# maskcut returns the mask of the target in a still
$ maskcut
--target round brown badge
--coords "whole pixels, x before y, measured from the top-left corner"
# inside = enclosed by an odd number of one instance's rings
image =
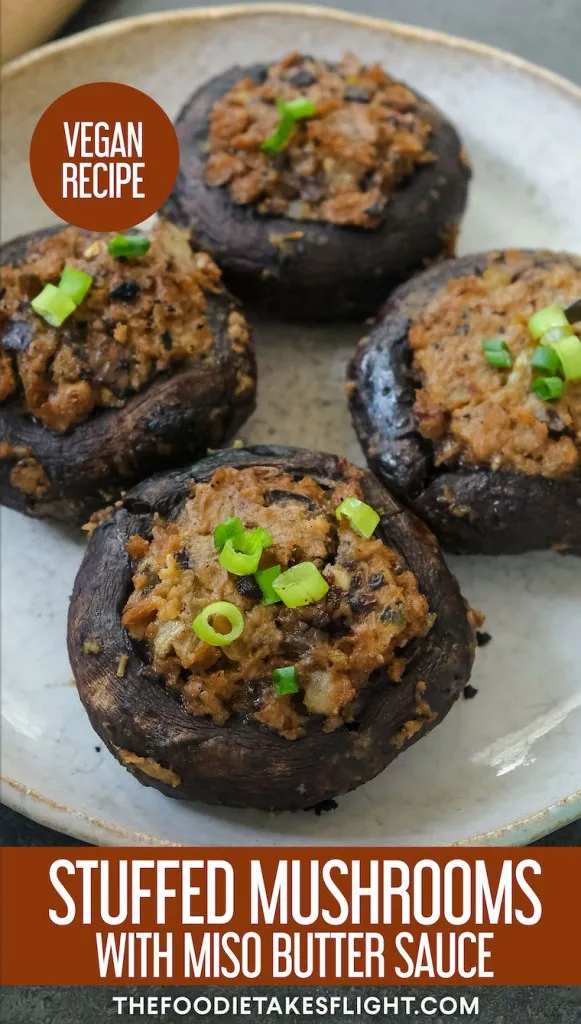
[[[179,169],[179,146],[175,130],[166,113],[151,97],[139,90],[120,83],[98,82],[77,87],[62,95],[48,107],[36,125],[30,146],[30,166],[35,185],[43,200],[59,218],[80,228],[101,231],[121,231],[137,224],[157,211],[171,192]]]

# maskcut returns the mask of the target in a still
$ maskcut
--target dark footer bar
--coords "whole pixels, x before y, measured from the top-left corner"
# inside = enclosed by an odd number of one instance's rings
[[[338,1024],[371,1024],[378,1021],[423,1024],[532,1024],[581,1024],[581,987],[478,987],[326,988],[198,987],[187,988],[119,987],[14,987],[3,990],[2,1024],[105,1024],[109,1022],[133,1020],[142,1024],[177,1024],[183,1022],[202,1024],[274,1024],[280,1020],[292,1024],[332,1021]]]

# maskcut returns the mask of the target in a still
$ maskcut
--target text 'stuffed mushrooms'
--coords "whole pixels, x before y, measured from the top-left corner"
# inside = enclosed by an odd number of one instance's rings
[[[364,316],[375,310],[394,286],[431,261],[453,253],[458,228],[466,203],[471,168],[455,129],[433,105],[375,65],[367,67],[351,54],[335,64],[294,53],[274,64],[232,68],[209,81],[194,93],[179,115],[175,126],[180,140],[181,166],[176,185],[163,211],[168,218],[190,228],[196,241],[216,259],[235,292],[287,316],[305,319]]]
[[[392,294],[369,336],[363,339],[349,369],[348,391],[354,425],[369,464],[379,478],[427,522],[447,550],[458,552],[497,554],[549,548],[581,555],[581,257],[546,251],[504,250],[451,260],[418,276]]]
[[[237,305],[222,286],[220,272],[207,253],[192,250],[188,235],[169,223],[159,222],[149,234],[99,235],[69,227],[49,229],[15,239],[1,248],[0,337],[0,480],[3,504],[31,515],[83,523],[96,508],[117,499],[121,491],[152,472],[198,458],[233,434],[254,408],[255,366],[248,326]]]
[[[177,798],[268,810],[305,808],[351,790],[377,775],[402,751],[442,721],[468,681],[473,663],[475,614],[469,611],[429,529],[391,498],[375,478],[335,456],[281,447],[258,447],[220,453],[186,470],[169,472],[136,486],[95,530],[74,586],[69,615],[68,649],[78,690],[93,726],[112,753],[140,781]]]

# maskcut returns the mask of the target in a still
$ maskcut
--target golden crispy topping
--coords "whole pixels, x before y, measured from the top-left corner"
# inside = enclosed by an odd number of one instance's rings
[[[245,77],[213,105],[210,117],[209,155],[204,175],[208,186],[228,187],[234,204],[253,205],[262,214],[372,228],[380,223],[384,208],[398,185],[417,167],[434,159],[428,148],[431,128],[414,93],[384,72],[378,65],[366,67],[350,53],[334,66],[293,53],[270,68],[262,84]],[[283,151],[274,156],[267,154],[260,146],[276,129],[280,116],[275,100],[289,101],[302,95],[315,103],[316,115],[296,122],[294,133]],[[298,232],[280,237],[281,247],[302,235]]]
[[[434,442],[437,464],[487,465],[496,471],[506,469],[556,478],[575,472],[581,461],[581,381],[567,383],[560,399],[547,403],[531,391],[533,376],[531,360],[535,345],[527,325],[530,315],[551,304],[565,307],[581,294],[581,260],[575,257],[543,260],[517,252],[509,252],[504,259],[492,256],[483,275],[470,275],[452,280],[427,305],[413,323],[409,336],[414,355],[414,372],[418,384],[414,409],[420,434]],[[513,362],[511,370],[502,370],[488,364],[482,350],[482,341],[500,336],[506,340]],[[451,508],[462,516],[462,506],[456,507],[451,494]]]
[[[123,406],[128,397],[143,389],[153,377],[191,358],[205,357],[212,349],[212,333],[206,317],[208,295],[220,289],[220,272],[207,253],[192,253],[187,234],[162,221],[152,229],[150,249],[141,259],[119,260],[109,255],[106,244],[98,239],[87,245],[87,234],[70,227],[35,244],[22,266],[6,266],[1,269],[0,332],[1,400],[21,397],[27,411],[55,432],[64,432],[88,417],[95,409]],[[33,312],[29,302],[48,283],[57,283],[66,264],[89,273],[94,282],[82,303],[58,330],[51,327]],[[245,321],[239,313],[233,327],[239,341],[244,334]]]
[[[325,490],[310,477],[298,480],[276,468],[219,469],[208,484],[197,484],[177,519],[168,523],[158,518],[150,542],[132,536],[126,548],[138,558],[133,578],[134,586],[121,618],[134,640],[146,640],[154,668],[164,676],[167,686],[179,693],[192,715],[208,715],[220,726],[234,713],[252,716],[290,740],[300,737],[308,714],[322,715],[324,729],[335,729],[349,720],[354,700],[376,670],[384,669],[395,683],[402,677],[406,664],[405,647],[412,638],[426,634],[434,619],[413,575],[380,539],[358,537],[345,518],[338,522],[334,511],[346,496],[362,497],[357,470],[346,471],[346,480]],[[300,561],[313,561],[330,587],[324,599],[303,608],[261,604],[262,594],[253,576],[235,577],[222,568],[214,542],[214,527],[237,515],[248,529],[260,526],[271,534],[274,543],[263,551],[260,569],[280,564],[282,571]],[[241,637],[224,648],[211,646],[199,639],[192,629],[192,621],[208,604],[223,600],[237,606],[245,617]],[[294,664],[299,688],[297,696],[279,696],[272,683],[272,670]]]

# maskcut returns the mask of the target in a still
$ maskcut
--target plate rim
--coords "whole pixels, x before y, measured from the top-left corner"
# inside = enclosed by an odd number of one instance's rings
[[[215,22],[268,15],[314,18],[366,28],[404,39],[462,50],[489,61],[494,61],[538,79],[544,84],[563,93],[581,106],[581,87],[557,73],[495,46],[435,30],[373,16],[308,4],[269,2],[228,4],[220,7],[199,7],[147,13],[114,20],[38,47],[6,63],[1,69],[0,81],[5,84],[30,68],[62,54],[99,43],[108,38],[130,35],[137,29],[170,23]],[[2,775],[2,802],[12,809],[25,815],[43,825],[54,828],[82,841],[102,845],[128,845],[132,842],[142,845],[181,847],[185,845],[114,825],[84,812],[53,801],[19,782]],[[508,824],[447,844],[451,847],[495,845],[523,845],[539,839],[581,817],[581,789],[540,810]]]
[[[185,849],[208,844],[182,843],[109,823],[100,818],[57,802],[15,780],[3,775],[0,779],[2,787],[2,803],[10,809],[23,814],[41,825],[62,832],[61,822],[73,824],[65,834],[93,845],[140,846]],[[522,846],[541,839],[555,831],[577,820],[581,809],[581,789],[541,810],[509,824],[445,844],[449,848],[481,846]],[[96,833],[105,841],[96,844]],[[29,804],[33,806],[34,812],[28,813]],[[357,844],[346,844],[349,849]],[[418,848],[428,845],[422,842]]]
[[[163,25],[172,22],[218,21],[259,16],[265,14],[319,18],[370,28],[405,39],[411,39],[467,51],[486,58],[495,59],[518,70],[531,74],[564,92],[581,103],[581,87],[562,75],[499,47],[436,30],[378,17],[312,4],[278,2],[229,4],[218,7],[195,7],[153,12],[117,19],[42,45],[6,63],[1,70],[1,80],[8,80],[31,65],[55,55],[108,37],[129,34],[140,26]]]

